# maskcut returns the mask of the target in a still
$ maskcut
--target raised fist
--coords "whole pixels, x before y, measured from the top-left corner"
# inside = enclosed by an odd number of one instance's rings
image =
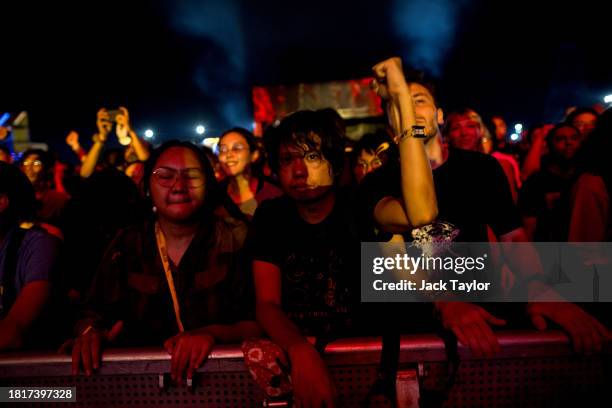
[[[67,136],[65,140],[66,140],[66,144],[71,147],[72,150],[76,151],[80,148],[79,139],[79,134],[75,131],[71,131]]]

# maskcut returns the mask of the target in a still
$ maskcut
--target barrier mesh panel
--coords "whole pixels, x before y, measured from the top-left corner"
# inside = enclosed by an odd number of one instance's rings
[[[610,359],[579,356],[566,357],[510,359],[501,360],[474,360],[461,362],[451,392],[443,393],[450,376],[448,363],[424,363],[424,378],[421,394],[433,401],[445,401],[443,407],[548,407],[571,406],[589,406],[603,396],[606,387],[612,387],[612,378],[610,374]]]
[[[423,362],[420,392],[422,407],[518,407],[601,406],[601,402],[607,400],[612,381],[610,366],[611,360],[610,356],[587,357],[578,355],[547,357],[521,357],[502,359],[461,361],[452,388],[445,390],[451,374],[447,362]],[[43,406],[73,407],[261,407],[265,398],[246,370],[198,372],[193,393],[183,386],[171,385],[161,391],[158,386],[159,378],[157,374],[120,374],[71,377],[67,376],[26,378],[22,377],[4,378],[0,380],[0,386],[77,387],[77,403],[47,403]],[[377,366],[372,364],[337,365],[330,368],[338,389],[340,407],[360,407],[376,378]],[[374,397],[370,402],[372,407],[391,407],[383,397]],[[40,406],[44,404],[19,403],[12,405],[17,407]]]

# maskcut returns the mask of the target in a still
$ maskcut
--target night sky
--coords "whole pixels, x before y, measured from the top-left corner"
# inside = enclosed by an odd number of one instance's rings
[[[224,0],[202,1],[188,0],[120,1],[110,0],[102,2],[3,2],[1,16],[2,59],[0,111],[28,110],[33,140],[49,142],[58,150],[67,131],[76,128],[87,141],[95,130],[95,113],[100,106],[112,108],[122,104],[130,108],[135,128],[140,132],[151,127],[159,138],[192,138],[196,123],[204,123],[211,135],[235,125],[249,126],[252,121],[250,86],[349,79],[367,76],[374,62],[393,55],[402,55],[405,63],[425,70],[438,78],[444,107],[472,106],[486,116],[500,112],[510,120],[529,124],[560,119],[564,108],[571,105],[592,105],[612,91],[612,60],[604,40],[610,38],[608,14],[598,2],[582,1],[571,7],[559,2],[513,1],[509,2],[481,1],[399,0],[371,2],[319,0],[304,2],[244,1]]]

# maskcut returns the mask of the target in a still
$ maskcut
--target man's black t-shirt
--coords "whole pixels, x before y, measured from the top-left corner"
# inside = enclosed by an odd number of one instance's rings
[[[459,229],[458,242],[488,242],[486,225],[489,225],[498,237],[522,226],[518,211],[513,202],[509,186],[503,171],[496,159],[481,153],[458,149],[450,149],[447,161],[433,171],[433,175],[438,206],[438,220],[451,223]],[[360,195],[363,206],[362,215],[373,222],[374,208],[381,199],[388,196],[401,198],[401,179],[399,161],[386,165],[374,172],[367,175],[363,181]]]
[[[520,192],[518,204],[521,214],[527,217],[536,217],[536,227],[533,241],[546,241],[563,242],[568,240],[570,213],[570,191],[574,180],[570,177],[564,177],[545,168],[526,180]]]
[[[359,240],[353,208],[354,200],[348,191],[338,190],[332,213],[319,224],[309,224],[300,217],[295,203],[291,198],[284,196],[263,202],[256,211],[251,226],[248,242],[249,249],[254,260],[267,262],[279,266],[281,273],[282,297],[282,308],[304,334],[327,337],[348,335],[354,326],[354,310],[359,300]]]

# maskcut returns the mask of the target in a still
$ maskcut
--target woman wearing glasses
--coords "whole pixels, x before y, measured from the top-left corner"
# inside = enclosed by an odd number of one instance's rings
[[[254,135],[245,129],[241,128],[234,128],[227,131],[219,138],[219,158],[222,169],[226,176],[223,185],[233,201],[247,218],[251,219],[258,205],[265,200],[282,195],[282,191],[277,187],[262,178],[259,164],[264,161],[257,147]]]
[[[56,226],[60,225],[64,213],[64,209],[70,197],[65,191],[61,183],[61,177],[56,177],[56,164],[54,159],[48,152],[38,149],[28,149],[23,155],[19,163],[20,168],[34,186],[38,207],[36,215],[37,220]],[[51,233],[59,234],[55,230]]]
[[[149,220],[138,226],[121,231],[108,248],[100,265],[92,286],[86,312],[76,326],[79,335],[73,347],[73,372],[77,374],[81,363],[87,375],[99,367],[101,345],[107,341],[124,346],[162,346],[172,355],[171,372],[173,380],[181,382],[184,375],[189,379],[206,358],[216,342],[238,342],[259,332],[255,323],[249,320],[250,299],[247,269],[242,267],[240,252],[246,232],[246,224],[228,216],[222,204],[225,193],[218,186],[211,166],[204,153],[191,143],[174,141],[165,144],[153,152],[145,167],[144,182],[145,193],[151,208]]]

